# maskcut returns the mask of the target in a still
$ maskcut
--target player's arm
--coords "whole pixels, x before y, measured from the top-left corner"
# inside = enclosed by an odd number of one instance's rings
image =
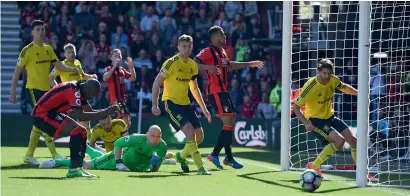
[[[151,172],[157,172],[162,164],[162,163],[165,159],[167,150],[167,146],[164,141],[159,144],[160,145],[157,149],[156,153],[155,151],[150,161],[151,166],[150,169]]]
[[[296,99],[294,104],[293,107],[294,113],[298,118],[305,126],[308,131],[313,131],[315,127],[306,119],[302,112],[300,108],[304,105],[305,105],[308,100],[310,93],[309,95],[310,89],[307,87],[309,87],[309,83],[305,83],[305,84],[302,89],[300,96]]]
[[[27,55],[29,54],[26,54],[28,49],[27,48],[23,48],[23,49],[20,53],[18,58],[17,65],[12,78],[11,89],[9,100],[9,102],[13,103],[17,103],[16,92],[16,90],[19,78],[24,67],[27,63]]]
[[[213,58],[211,53],[209,49],[205,48],[206,49],[203,49],[198,53],[194,59],[194,61],[198,66],[199,70],[206,70],[212,73],[219,74],[221,73],[221,70],[215,65],[205,65],[205,61],[206,62]]]
[[[133,134],[131,135],[125,136],[118,139],[114,142],[114,153],[117,163],[122,163],[122,149],[126,147],[132,147],[139,146],[144,142],[143,137],[144,136]]]
[[[168,60],[164,62],[159,73],[158,74],[155,79],[152,88],[152,108],[158,108],[159,96],[159,91],[161,86],[164,82],[167,77],[173,73],[173,69],[172,64],[173,63],[169,64],[169,58]],[[160,115],[158,114],[160,113],[156,114],[154,115]]]
[[[84,111],[83,107],[87,107],[88,103],[87,101],[82,101],[73,96],[71,99],[69,97],[69,102],[72,108],[72,112],[71,115],[79,119],[77,120],[83,121],[100,120],[104,119],[108,116],[118,111],[119,109],[118,105],[114,104],[102,110],[96,111]]]
[[[248,67],[255,67],[260,68],[265,64],[261,61],[256,61],[244,62],[230,61],[228,65],[230,65],[230,70],[235,70],[242,69]]]
[[[341,84],[342,86],[338,89],[344,93],[351,95],[357,96],[358,92],[357,89],[356,89],[350,85],[346,84],[341,82]]]
[[[58,59],[55,53],[53,48],[52,47],[47,45],[49,50],[51,51],[51,62],[55,67],[56,68],[60,71],[65,72],[75,72],[79,73],[79,70],[76,68],[66,66],[63,62]]]
[[[131,72],[129,72],[125,70],[124,69],[125,77],[132,82],[136,81],[136,73],[133,62],[132,58],[128,57],[127,58],[127,64],[126,64],[128,67],[130,71]]]
[[[58,73],[56,69],[55,67],[49,75],[50,86],[53,87],[56,85],[57,85],[57,81],[55,79],[58,75]]]
[[[208,110],[207,109],[205,104],[198,86],[197,79],[197,75],[196,75],[192,77],[189,83],[190,90],[195,99],[200,106],[204,114],[208,119],[209,122],[211,122],[211,116]]]
[[[105,69],[105,73],[103,75],[103,81],[107,82],[111,77],[114,72],[116,67],[111,67],[113,68],[108,67]]]

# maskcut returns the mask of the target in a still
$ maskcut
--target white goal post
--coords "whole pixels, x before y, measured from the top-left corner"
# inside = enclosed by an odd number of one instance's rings
[[[306,163],[313,161],[324,147],[322,143],[305,130],[304,126],[291,112],[292,98],[295,92],[301,89],[306,80],[315,75],[317,63],[321,58],[327,58],[334,62],[336,69],[335,75],[348,84],[358,89],[357,97],[336,92],[333,101],[335,116],[346,122],[351,130],[357,136],[357,159],[355,163],[351,157],[350,148],[348,144],[320,167],[322,171],[335,172],[352,172],[351,177],[355,177],[357,187],[364,187],[369,186],[410,187],[410,2],[388,1],[381,2],[373,1],[321,1],[313,2],[301,1],[297,2],[283,1],[282,53],[282,73],[281,156],[280,164],[281,171],[295,170],[300,171],[305,170]],[[375,177],[373,182],[368,179],[369,174]]]

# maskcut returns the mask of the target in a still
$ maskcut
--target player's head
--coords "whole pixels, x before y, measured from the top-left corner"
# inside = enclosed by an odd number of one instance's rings
[[[223,30],[220,26],[212,26],[208,31],[208,36],[210,37],[212,44],[220,47],[224,44],[226,43],[226,36]]]
[[[178,47],[177,45],[180,54],[185,57],[189,57],[191,55],[193,46],[193,40],[191,36],[184,34],[178,38]]]
[[[112,126],[112,120],[110,116],[107,116],[107,118],[100,120],[98,124],[101,125],[102,128],[107,132],[111,132]]]
[[[328,59],[324,59],[320,60],[317,67],[318,73],[319,78],[324,82],[328,82],[333,74],[334,74],[334,66],[332,61]]]
[[[119,62],[122,58],[121,50],[119,49],[114,49],[111,53],[111,60],[114,64],[114,62]]]
[[[32,29],[31,33],[34,39],[37,40],[44,40],[45,32],[44,22],[40,20],[34,20],[31,24],[31,29]]]
[[[64,56],[70,61],[74,61],[76,57],[76,48],[73,44],[69,43],[70,44],[66,44],[64,47]]]
[[[154,126],[151,126],[146,134],[147,138],[147,141],[149,145],[154,146],[158,145],[158,144],[161,140],[162,132],[160,127],[156,125],[152,125]]]
[[[86,100],[90,100],[97,96],[100,92],[100,83],[98,80],[92,79],[88,79],[86,82],[82,83],[80,89],[81,89],[81,93],[84,97]]]

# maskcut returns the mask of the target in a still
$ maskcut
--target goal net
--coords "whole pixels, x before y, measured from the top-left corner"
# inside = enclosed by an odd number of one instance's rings
[[[292,54],[290,62],[291,74],[289,80],[281,83],[291,83],[290,92],[292,99],[296,98],[307,80],[316,75],[317,62],[324,57],[333,61],[336,67],[335,75],[346,83],[358,89],[358,81],[361,74],[370,74],[369,88],[370,96],[368,142],[368,172],[375,177],[371,184],[381,185],[410,186],[410,32],[410,2],[371,2],[370,7],[370,37],[359,38],[359,2],[345,1],[329,1],[313,2],[301,1],[293,3],[292,27],[293,31],[291,38]],[[291,111],[290,122],[285,124],[290,127],[288,155],[290,170],[305,170],[307,162],[312,162],[325,146],[322,142],[306,131],[304,126]],[[354,135],[361,130],[357,130],[358,106],[356,97],[336,91],[332,101],[335,112],[335,116],[341,119],[347,124]],[[343,172],[355,172],[356,164],[351,157],[350,146],[347,144],[321,166],[322,171]],[[358,48],[359,39],[369,39],[369,64],[368,73],[358,73]],[[290,119],[282,119],[283,122]]]

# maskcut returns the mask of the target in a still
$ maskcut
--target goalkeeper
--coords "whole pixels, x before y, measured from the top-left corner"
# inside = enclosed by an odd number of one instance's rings
[[[333,154],[343,147],[344,143],[347,142],[351,148],[351,154],[354,161],[356,161],[356,138],[345,123],[340,119],[334,116],[334,110],[332,106],[332,99],[336,89],[341,91],[344,93],[357,96],[357,90],[351,86],[340,81],[340,79],[334,76],[334,64],[328,59],[322,59],[318,64],[317,70],[318,74],[314,77],[310,78],[304,85],[300,96],[297,98],[293,108],[295,114],[304,125],[308,131],[313,133],[317,137],[322,140],[325,147],[314,161],[307,164],[307,169],[315,169],[322,176],[320,168],[321,164],[328,160]],[[305,104],[305,115],[300,110],[300,108]],[[372,179],[373,177],[369,175],[368,178]]]
[[[114,146],[114,151],[104,154],[96,150],[89,153],[92,160],[86,161],[82,164],[84,169],[107,170],[132,171],[150,171],[154,172],[158,171],[164,159],[171,155],[166,155],[167,150],[167,146],[164,140],[161,139],[162,132],[158,125],[151,126],[146,134],[133,134],[121,138],[115,141]],[[70,165],[70,160],[49,160],[40,164],[40,168],[52,168]]]

